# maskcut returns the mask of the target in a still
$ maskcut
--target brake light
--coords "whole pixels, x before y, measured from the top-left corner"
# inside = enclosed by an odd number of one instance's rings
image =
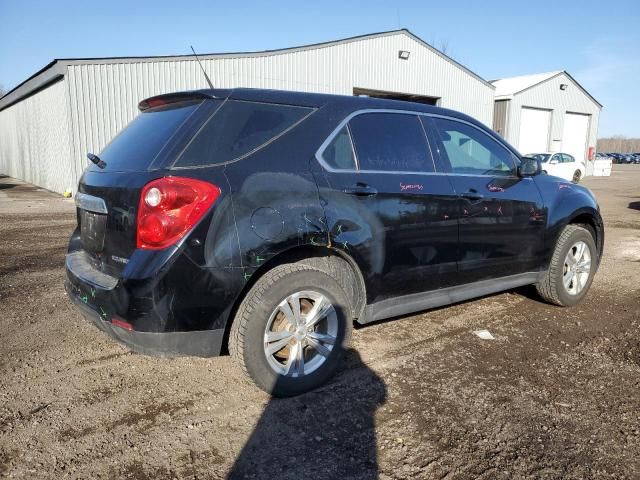
[[[153,108],[166,105],[170,102],[162,98],[151,98],[147,100],[146,101],[146,107],[149,108]]]
[[[137,219],[137,248],[155,250],[162,249],[174,244],[188,233],[214,203],[220,194],[220,189],[215,185],[199,180],[181,177],[165,177],[153,181],[145,185],[142,190]]]

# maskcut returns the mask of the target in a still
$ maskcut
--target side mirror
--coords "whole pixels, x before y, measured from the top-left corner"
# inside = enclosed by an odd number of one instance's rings
[[[540,161],[534,158],[528,157],[522,157],[520,165],[518,167],[518,175],[521,177],[528,177],[535,176],[541,173],[541,165]]]
[[[554,160],[556,159],[552,160],[549,163],[553,165],[560,163],[557,161],[559,160]]]

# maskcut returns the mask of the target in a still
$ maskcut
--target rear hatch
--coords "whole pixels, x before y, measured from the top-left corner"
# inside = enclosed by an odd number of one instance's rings
[[[312,107],[274,103],[280,100],[277,93],[268,93],[270,102],[235,97],[233,92],[226,90],[214,90],[205,92],[189,92],[158,96],[143,101],[140,105],[141,112],[93,161],[81,179],[77,196],[81,254],[102,272],[118,278],[137,248],[148,250],[162,250],[173,242],[153,242],[154,232],[178,225],[189,225],[197,213],[207,210],[220,192],[219,186],[224,184],[222,169],[204,168],[220,166],[254,154],[294,128],[316,110]],[[170,204],[148,208],[155,201],[168,201],[172,197]],[[154,198],[153,185],[159,188]],[[251,97],[251,90],[242,93]],[[167,216],[172,224],[166,227]]]
[[[85,171],[79,184],[76,200],[81,249],[94,267],[109,275],[119,276],[136,248],[137,233],[136,226],[141,193],[144,186],[151,181],[167,174],[167,169],[204,121],[222,101],[198,92],[161,96],[140,102],[141,113],[98,154],[99,165],[92,163]]]

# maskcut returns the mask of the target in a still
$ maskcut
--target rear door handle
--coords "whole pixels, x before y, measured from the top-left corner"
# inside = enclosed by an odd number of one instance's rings
[[[471,200],[480,200],[484,198],[484,197],[485,196],[473,189],[472,189],[460,195],[464,198]]]
[[[351,187],[344,188],[343,191],[344,193],[357,196],[372,196],[378,193],[377,189],[365,184],[358,184]]]

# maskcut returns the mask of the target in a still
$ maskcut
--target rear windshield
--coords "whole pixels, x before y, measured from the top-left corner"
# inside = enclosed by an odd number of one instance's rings
[[[181,102],[146,110],[141,113],[105,147],[99,156],[107,165],[105,169],[112,171],[135,171],[146,170],[158,154],[185,121],[202,102]]]
[[[312,112],[313,108],[287,105],[260,103],[235,100],[227,100],[207,122],[186,149],[175,165],[179,167],[210,165],[218,164],[238,159],[260,148],[283,133]]]

